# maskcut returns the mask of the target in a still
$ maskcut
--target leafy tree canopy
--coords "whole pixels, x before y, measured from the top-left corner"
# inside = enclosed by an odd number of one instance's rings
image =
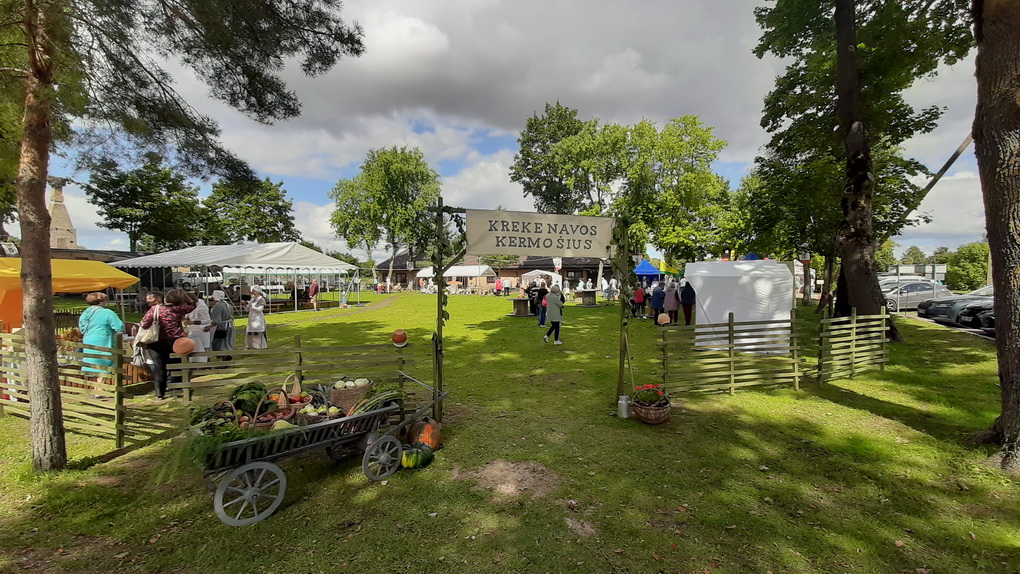
[[[988,274],[989,244],[985,242],[975,242],[959,247],[956,252],[950,254],[947,264],[946,283],[950,289],[959,290],[973,290],[985,285],[987,281]]]
[[[219,181],[213,184],[211,193],[204,203],[217,218],[227,243],[237,243],[248,241],[262,243],[292,241],[300,241],[300,234],[295,227],[292,201],[288,199],[282,182],[274,183],[268,178],[261,181]]]
[[[909,246],[906,250],[901,258],[901,263],[907,265],[921,265],[927,263],[928,257],[918,246]]]
[[[805,0],[778,0],[774,6],[756,8],[755,14],[763,33],[754,53],[762,58],[768,52],[790,61],[784,74],[777,79],[775,89],[767,95],[761,124],[772,136],[762,157],[757,159],[757,172],[764,182],[750,199],[757,222],[754,227],[772,236],[761,239],[772,243],[780,240],[793,246],[808,244],[814,253],[834,254],[836,233],[840,226],[845,151],[837,111],[834,3]],[[910,182],[910,177],[927,172],[923,165],[902,155],[898,145],[915,134],[931,132],[943,111],[936,107],[915,110],[902,95],[918,78],[932,77],[940,63],[952,64],[963,58],[973,45],[966,16],[967,0],[911,0],[900,2],[861,0],[857,1],[857,54],[863,122],[870,135],[875,182],[874,207],[875,236],[880,240],[897,234],[903,227],[919,220],[902,220],[922,191]]]
[[[89,182],[83,185],[88,201],[96,206],[104,221],[98,225],[128,234],[130,251],[135,251],[140,247],[153,251],[173,250],[197,244],[202,238],[203,222],[207,217],[199,201],[197,188],[189,186],[183,176],[162,165],[162,158],[152,155],[141,167],[123,172],[113,161],[102,162],[93,170]]]
[[[527,120],[525,127],[518,138],[519,150],[510,169],[511,180],[522,184],[525,197],[530,196],[534,197],[536,211],[544,213],[575,214],[579,209],[574,200],[574,193],[568,189],[562,173],[552,155],[553,147],[560,141],[581,131],[583,122],[577,118],[577,110],[562,105],[557,101],[555,105],[546,103],[544,114],[540,117],[536,114]]]
[[[420,150],[394,147],[370,150],[358,174],[352,178],[340,180],[330,192],[330,196],[337,204],[331,216],[331,223],[338,237],[343,239],[350,245],[374,245],[381,239],[391,246],[391,253],[397,254],[400,248],[408,248],[412,256],[424,253],[434,234],[434,226],[428,208],[437,204],[440,193],[439,174],[429,166]]]

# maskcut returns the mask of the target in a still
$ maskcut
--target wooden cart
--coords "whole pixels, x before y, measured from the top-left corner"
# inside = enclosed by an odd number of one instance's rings
[[[206,476],[216,482],[214,509],[221,522],[233,526],[244,526],[256,523],[270,516],[282,503],[287,483],[285,473],[274,462],[306,451],[321,448],[332,458],[339,459],[355,449],[363,452],[362,469],[367,478],[374,481],[382,480],[393,474],[400,466],[403,447],[396,435],[405,427],[433,408],[433,400],[385,432],[379,432],[401,408],[397,403],[355,415],[274,432],[223,444],[206,461]],[[439,393],[438,398],[444,398],[446,393]],[[412,378],[410,379],[432,389]]]

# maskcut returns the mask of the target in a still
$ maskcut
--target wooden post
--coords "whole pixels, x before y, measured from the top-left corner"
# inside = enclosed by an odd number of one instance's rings
[[[300,386],[303,382],[303,370],[301,369],[303,362],[303,355],[301,351],[301,335],[297,334],[294,338],[295,352],[295,373],[296,383]]]
[[[793,373],[795,390],[800,390],[799,384],[800,380],[799,359],[798,338],[796,332],[796,309],[791,309],[790,326],[790,334],[791,356],[793,363]]]
[[[630,395],[625,375],[626,365],[629,358],[628,306],[621,303],[620,310],[619,366],[617,392],[613,402],[621,395]],[[619,251],[615,254],[618,259],[615,271],[622,273],[624,269],[629,269],[628,259],[631,255],[629,247],[629,233],[622,233],[621,244],[616,246]],[[621,277],[618,281],[621,293],[631,279],[628,271],[628,276]],[[629,297],[625,292],[624,296]],[[612,265],[610,270],[614,270]]]
[[[123,373],[126,367],[127,360],[123,348],[123,333],[116,333],[114,339],[114,348],[117,352],[114,367],[113,378],[115,399],[114,426],[116,448],[120,449],[125,447],[125,431],[126,409],[124,404]]]
[[[728,317],[728,363],[730,388],[729,390],[731,395],[735,394],[735,371],[734,359],[735,355],[734,349],[735,343],[735,329],[734,314],[731,312]]]
[[[856,375],[856,353],[857,331],[857,311],[856,307],[851,308],[850,329],[850,378]]]
[[[191,386],[191,368],[186,365],[191,365],[191,360],[190,355],[185,355],[182,360],[182,371],[181,369],[182,385],[184,386],[183,393],[184,398],[187,402],[191,402],[193,398],[193,392]]]
[[[881,334],[881,346],[880,369],[881,373],[885,371],[885,367],[888,351],[887,346],[888,336],[887,336],[890,318],[884,305],[881,308],[881,313],[883,330]]]
[[[822,317],[819,332],[818,351],[817,380],[819,384],[824,384],[825,380],[824,372],[825,360],[825,342],[827,339],[826,335],[830,325],[827,320],[828,318],[828,310],[827,308],[822,311]]]
[[[667,341],[666,336],[666,331],[663,329],[662,336],[662,382],[664,386],[667,382],[668,376],[668,363],[669,357],[668,350],[666,345]]]

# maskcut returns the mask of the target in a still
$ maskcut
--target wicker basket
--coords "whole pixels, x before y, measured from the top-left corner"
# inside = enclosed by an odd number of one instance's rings
[[[328,414],[322,415],[317,414],[313,415],[306,414],[296,411],[292,423],[299,425],[308,425],[329,420],[333,420],[342,416],[344,416],[345,410],[341,409],[338,413],[331,415]],[[321,398],[321,402],[327,406],[335,406],[320,392],[316,392],[315,395]],[[313,398],[312,405],[315,402]]]
[[[672,409],[672,405],[660,406],[644,406],[636,404],[632,404],[630,408],[637,418],[647,424],[660,424],[668,420]]]
[[[364,398],[364,396],[373,385],[371,384],[362,387],[338,389],[334,388],[330,390],[330,394],[329,401],[340,408],[344,413],[348,412]]]
[[[289,403],[286,390],[282,389],[272,389],[268,390],[265,396],[260,400],[252,417],[252,426],[263,429],[272,427],[276,420],[285,420],[289,421],[293,418],[299,407],[295,408]],[[283,416],[271,422],[256,422],[261,410],[262,404],[267,401],[269,396],[277,392],[283,398],[284,404],[277,403],[277,410],[283,412]]]

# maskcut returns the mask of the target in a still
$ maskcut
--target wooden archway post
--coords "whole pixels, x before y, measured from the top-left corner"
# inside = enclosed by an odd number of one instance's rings
[[[443,419],[443,413],[442,394],[444,390],[444,356],[443,329],[445,322],[449,315],[445,308],[447,301],[445,272],[464,257],[467,248],[461,248],[458,253],[453,254],[453,246],[449,244],[448,238],[445,227],[445,214],[465,213],[466,209],[444,206],[441,195],[437,201],[437,206],[428,210],[435,213],[436,221],[436,233],[434,249],[432,258],[433,270],[437,287],[437,319],[436,328],[432,336],[433,354],[433,369],[434,391],[433,418],[440,423]],[[446,259],[449,254],[450,258]]]

